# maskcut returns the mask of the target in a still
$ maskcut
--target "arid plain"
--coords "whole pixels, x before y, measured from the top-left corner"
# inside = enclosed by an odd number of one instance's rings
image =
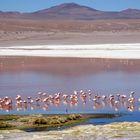
[[[43,45],[51,44],[55,45],[68,44],[102,44],[123,43],[139,43],[140,41],[140,20],[138,19],[128,19],[96,20],[88,20],[90,21],[82,20],[36,20],[14,19],[0,19],[0,46],[31,45]]]

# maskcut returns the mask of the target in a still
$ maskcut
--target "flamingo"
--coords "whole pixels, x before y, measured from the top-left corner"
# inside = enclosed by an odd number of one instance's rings
[[[54,104],[54,102],[56,106],[59,106],[61,100],[66,106],[69,102],[70,105],[77,105],[79,100],[79,97],[82,102],[82,104],[85,104],[87,98],[91,98],[91,90],[87,90],[86,92],[82,90],[78,91],[74,90],[73,94],[69,95],[65,94],[60,95],[62,94],[60,92],[53,95],[50,95],[45,92],[39,92],[36,94],[40,95],[36,97],[35,100],[33,100],[31,96],[29,96],[28,95],[27,100],[22,100],[22,99],[21,95],[17,95],[15,98],[15,102],[17,107],[17,110],[26,109],[27,109],[29,103],[31,110],[34,109],[33,103],[35,101],[37,104],[36,108],[41,106],[41,102],[47,108],[48,108],[48,104],[49,102]],[[111,107],[112,105],[116,111],[123,105],[128,105],[127,109],[129,110],[127,111],[133,111],[134,109],[135,100],[137,100],[139,102],[140,102],[140,98],[136,99],[135,99],[134,94],[136,92],[132,91],[128,97],[128,99],[126,95],[115,94],[117,95],[110,94],[109,98],[107,96],[103,95],[99,96],[97,93],[93,98],[94,105],[93,108],[95,109],[99,108],[100,104],[102,104],[102,107],[105,107],[107,103],[107,101],[109,101]],[[0,98],[0,110],[6,109],[4,110],[8,111],[11,110],[13,102],[12,101],[8,96],[7,96]],[[61,99],[62,97],[62,101]],[[101,97],[101,101],[100,99]],[[106,99],[108,98],[108,100]],[[89,101],[91,101],[90,99]]]
[[[16,101],[21,100],[21,96],[19,95],[17,95],[15,99]]]
[[[128,106],[127,109],[128,111],[133,112],[134,110],[134,106]]]
[[[13,100],[9,99],[7,101],[6,99],[5,105],[7,106],[12,105],[12,101]]]
[[[27,97],[28,101],[29,104],[33,104],[34,103],[34,99],[33,101],[32,97],[28,96],[30,97]]]
[[[67,100],[68,96],[69,95],[64,94],[62,97],[63,100]]]
[[[0,100],[0,105],[2,105],[3,101],[1,97]]]
[[[128,102],[132,104],[134,103],[135,99],[136,98],[132,97],[128,99]]]
[[[52,105],[54,102],[54,97],[51,95],[49,95],[49,100]]]
[[[122,99],[123,100],[127,98],[127,96],[125,95],[120,95],[120,96]]]
[[[104,101],[105,101],[107,97],[107,96],[104,95],[101,97],[103,102]]]
[[[6,96],[4,98],[5,101],[9,100],[9,98],[10,97]]]
[[[120,104],[119,103],[118,99],[117,101],[114,101],[115,106],[116,105]]]
[[[58,94],[55,94],[55,100],[60,100],[60,93],[56,93]]]
[[[27,104],[27,101],[25,100],[22,102],[25,104]]]
[[[44,103],[48,102],[49,98],[48,96],[47,98],[45,98],[43,99],[43,103]]]
[[[70,95],[70,100],[71,104],[77,104],[78,102],[78,97],[75,95]]]
[[[130,92],[130,96],[128,97],[133,98],[135,93],[136,92],[132,91]]]
[[[75,95],[76,95],[77,97],[78,93],[75,89],[74,94]]]
[[[40,91],[37,93],[40,98],[42,98],[43,94],[44,93]]]
[[[22,100],[17,100],[16,103],[17,108],[18,107],[22,107]]]
[[[37,103],[41,100],[39,97],[35,97],[37,98],[35,99]]]
[[[47,93],[45,92],[41,94],[43,95],[42,96],[46,97],[47,95]]]

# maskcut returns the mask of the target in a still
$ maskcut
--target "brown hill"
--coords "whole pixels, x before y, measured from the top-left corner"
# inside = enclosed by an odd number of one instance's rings
[[[50,19],[89,19],[97,14],[102,13],[99,11],[85,6],[81,6],[77,4],[73,3],[68,3],[70,4],[62,4],[57,6],[51,7],[52,8],[41,10],[30,14],[34,17],[36,17],[41,18],[39,17]]]

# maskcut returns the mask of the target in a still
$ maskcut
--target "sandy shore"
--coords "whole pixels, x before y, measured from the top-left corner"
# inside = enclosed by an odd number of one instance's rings
[[[1,45],[0,50],[0,56],[31,56],[50,57],[70,57],[89,58],[106,58],[125,59],[140,59],[140,43],[131,44],[109,44],[83,45],[43,45],[25,46],[20,46],[2,47]]]
[[[115,123],[104,125],[96,125],[98,126],[90,125],[76,126],[72,128],[67,129],[60,131],[61,130],[56,131],[40,132],[33,132],[27,133],[29,132],[24,132],[17,130],[6,130],[0,131],[0,139],[14,140],[18,139],[19,140],[24,140],[32,138],[30,139],[34,140],[69,140],[86,140],[84,139],[91,140],[139,140],[140,138],[140,123],[136,122],[125,122],[121,123]]]

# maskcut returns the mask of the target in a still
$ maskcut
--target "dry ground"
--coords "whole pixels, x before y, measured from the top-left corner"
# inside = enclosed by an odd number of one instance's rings
[[[44,20],[40,21],[34,20],[22,20],[4,19],[0,19],[0,46],[19,45],[24,45],[29,44],[27,45],[48,44],[90,44],[111,43],[136,43],[140,42],[140,21],[139,19],[135,20],[102,20],[90,21],[66,20],[68,21],[62,20],[64,21],[56,20]]]

